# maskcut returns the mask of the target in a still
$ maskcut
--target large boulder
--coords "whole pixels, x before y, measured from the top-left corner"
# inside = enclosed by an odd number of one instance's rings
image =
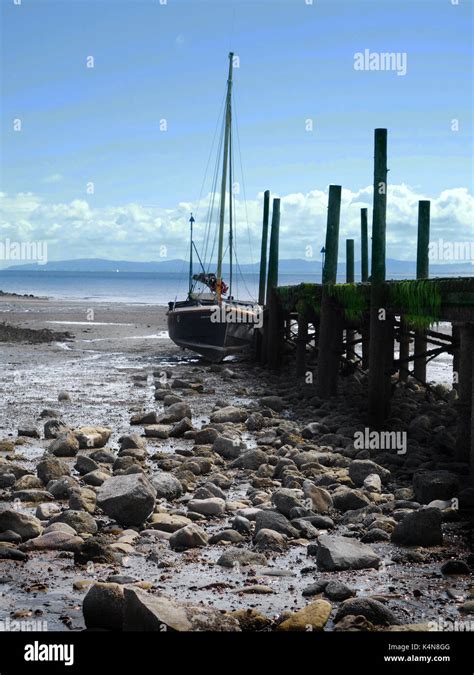
[[[369,597],[364,598],[351,598],[344,601],[339,608],[336,614],[334,621],[336,623],[340,622],[345,616],[362,616],[374,625],[396,625],[401,623],[392,611],[380,602]]]
[[[257,534],[260,529],[268,529],[273,530],[290,538],[297,538],[299,535],[298,531],[283,514],[276,511],[265,510],[261,510],[256,514],[255,521],[255,534]]]
[[[441,527],[442,517],[441,510],[434,508],[423,508],[408,514],[397,524],[392,533],[391,538],[392,542],[404,546],[436,546],[443,544],[443,537]]]
[[[354,570],[370,568],[378,568],[380,561],[379,556],[368,546],[353,539],[341,536],[321,535],[318,539],[318,545],[316,557],[318,568],[325,571],[331,571]]]
[[[349,475],[351,479],[358,487],[362,486],[366,477],[372,474],[377,474],[383,483],[387,483],[391,476],[390,471],[370,460],[356,460],[358,459],[352,461],[349,467]]]
[[[194,548],[206,546],[208,542],[208,538],[204,530],[196,524],[192,523],[175,531],[170,537],[169,542],[171,549],[179,551]]]
[[[156,497],[159,499],[173,500],[181,496],[183,492],[183,487],[180,481],[173,475],[164,471],[151,477],[151,482],[156,492]]]
[[[277,510],[288,518],[293,508],[301,507],[303,494],[300,490],[285,488],[278,488],[272,495],[271,500]]]
[[[51,454],[60,457],[72,457],[76,455],[79,449],[79,442],[75,435],[70,431],[69,431],[59,436],[49,445],[48,449]]]
[[[122,525],[140,525],[146,520],[153,510],[156,497],[156,490],[144,475],[140,473],[131,474],[112,477],[105,481],[99,489],[97,495],[97,505],[109,516]]]
[[[103,583],[97,582],[92,585],[83,600],[83,613],[85,624],[88,629],[100,629],[120,631],[123,626],[124,590],[122,585],[115,583]]]
[[[226,503],[223,499],[216,497],[204,499],[192,499],[187,503],[188,511],[198,513],[207,516],[222,516],[225,512]]]
[[[6,509],[1,511],[0,512],[0,532],[8,530],[12,531],[20,535],[23,540],[27,540],[39,536],[43,529],[42,525],[39,519],[29,514],[18,511],[14,509]]]
[[[278,625],[277,631],[322,631],[328,620],[331,613],[332,607],[330,603],[321,599],[310,604],[295,612],[287,619]]]
[[[445,470],[433,471],[424,470],[415,473],[413,477],[413,486],[416,500],[423,504],[428,504],[432,501],[437,500],[448,500],[456,496],[459,490],[459,478],[454,474]]]
[[[38,477],[45,486],[52,480],[57,480],[64,476],[70,475],[70,470],[68,464],[62,460],[55,457],[48,456],[39,462],[36,468]]]
[[[74,430],[74,435],[79,443],[79,447],[83,449],[86,448],[100,448],[105,446],[111,434],[111,429],[100,426],[87,426]]]
[[[195,606],[187,604],[178,604],[175,600],[164,595],[152,595],[135,588],[125,587],[124,596],[123,627],[125,631],[172,631],[187,632],[191,631],[208,632],[214,631],[237,632],[241,630],[237,619],[214,608],[206,606]]]
[[[97,524],[94,518],[86,511],[69,509],[64,511],[50,520],[50,523],[64,523],[68,525],[79,534],[95,534],[97,531]]]
[[[218,454],[225,459],[236,459],[241,455],[242,449],[246,447],[238,438],[230,438],[223,436],[219,436],[214,440],[212,447],[213,452]]]
[[[245,422],[249,415],[249,413],[244,409],[232,406],[227,406],[213,412],[210,417],[211,423],[222,423],[229,422],[236,423]]]
[[[303,490],[305,498],[310,501],[309,509],[319,514],[326,513],[333,508],[333,501],[330,493],[323,488],[315,485],[310,480],[305,480],[303,484]]]
[[[187,403],[183,402],[178,402],[169,406],[163,414],[157,420],[159,424],[166,424],[175,423],[185,418],[192,419],[192,412],[190,407]]]

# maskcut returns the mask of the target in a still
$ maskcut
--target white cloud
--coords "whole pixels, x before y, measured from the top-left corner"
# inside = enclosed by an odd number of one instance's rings
[[[195,237],[199,249],[205,227],[206,209],[201,206],[198,214],[196,203],[180,203],[173,209],[146,206],[135,203],[97,208],[81,198],[67,203],[52,203],[33,193],[22,193],[11,195],[0,193],[0,238],[6,237],[15,241],[47,240],[50,260],[71,258],[98,257],[146,261],[159,259],[161,246],[166,246],[168,258],[185,258],[188,250],[189,215],[192,210],[196,218]],[[296,193],[281,196],[281,229],[280,250],[282,258],[304,258],[307,246],[312,246],[316,256],[324,243],[327,212],[327,190],[316,189],[306,194]],[[418,200],[430,198],[405,184],[389,186],[387,214],[387,257],[414,260],[416,253],[417,217]],[[431,240],[471,241],[473,237],[472,222],[474,199],[465,188],[453,188],[431,198]],[[260,243],[263,192],[245,205],[242,201],[236,201],[236,218],[237,224],[236,243],[240,262],[257,262]],[[350,237],[356,239],[356,251],[359,251],[360,209],[367,206],[371,225],[372,187],[368,186],[355,192],[343,188],[342,194],[340,236],[340,259],[344,258],[344,239]],[[246,219],[247,214],[249,227],[247,232]]]

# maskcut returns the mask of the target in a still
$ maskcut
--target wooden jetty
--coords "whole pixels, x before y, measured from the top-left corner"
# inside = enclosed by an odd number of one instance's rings
[[[264,326],[256,342],[256,358],[271,369],[279,369],[288,354],[296,352],[296,374],[315,386],[315,394],[324,399],[337,395],[340,371],[360,368],[368,373],[368,421],[372,427],[382,429],[390,414],[392,392],[397,381],[406,381],[409,375],[426,386],[426,363],[443,352],[453,354],[453,384],[458,396],[456,403],[459,415],[456,461],[469,463],[472,483],[474,483],[474,277],[446,278],[429,278],[430,201],[419,201],[416,280],[387,281],[385,267],[387,186],[387,129],[376,129],[374,140],[374,185],[371,264],[369,279],[368,230],[367,208],[361,209],[361,283],[354,283],[354,239],[346,242],[346,284],[337,283],[337,271],[341,198],[341,185],[329,186],[325,255],[322,283],[303,283],[293,286],[278,286],[278,247],[280,216],[280,199],[273,199],[268,266],[266,256],[271,194],[265,191],[259,297],[261,304],[265,303]],[[451,322],[453,335],[447,335],[432,328],[437,322]],[[308,367],[308,357],[317,355],[317,366],[314,381]],[[399,356],[395,358],[395,341],[399,342]]]

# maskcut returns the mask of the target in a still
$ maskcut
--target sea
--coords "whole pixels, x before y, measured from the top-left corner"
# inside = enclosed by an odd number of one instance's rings
[[[177,273],[121,272],[77,272],[55,271],[12,271],[0,270],[0,290],[11,293],[26,294],[63,300],[71,299],[95,302],[121,302],[137,304],[167,305],[169,301],[186,299],[188,287],[188,276]],[[235,278],[232,295],[241,300],[256,300],[258,293],[258,274],[246,274]],[[290,285],[305,282],[321,282],[321,277],[317,278],[313,275],[283,275],[279,276],[279,285]]]

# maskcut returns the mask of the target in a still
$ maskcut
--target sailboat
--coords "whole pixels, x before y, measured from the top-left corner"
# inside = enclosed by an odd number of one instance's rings
[[[219,210],[217,264],[216,273],[209,272],[202,263],[193,239],[193,227],[195,220],[192,213],[190,218],[189,287],[187,299],[181,301],[175,300],[168,303],[168,333],[172,341],[180,347],[194,351],[213,362],[219,362],[229,355],[238,353],[247,348],[252,342],[254,329],[261,326],[262,308],[250,301],[239,301],[233,297],[232,292],[234,247],[233,240],[232,137],[232,83],[234,54],[230,52],[229,57],[229,65],[225,103],[225,123],[222,150],[222,169]],[[229,274],[229,285],[223,280],[223,265],[225,234],[226,196],[227,184],[229,188],[228,228]],[[199,273],[193,274],[193,251],[196,252],[201,268]]]

